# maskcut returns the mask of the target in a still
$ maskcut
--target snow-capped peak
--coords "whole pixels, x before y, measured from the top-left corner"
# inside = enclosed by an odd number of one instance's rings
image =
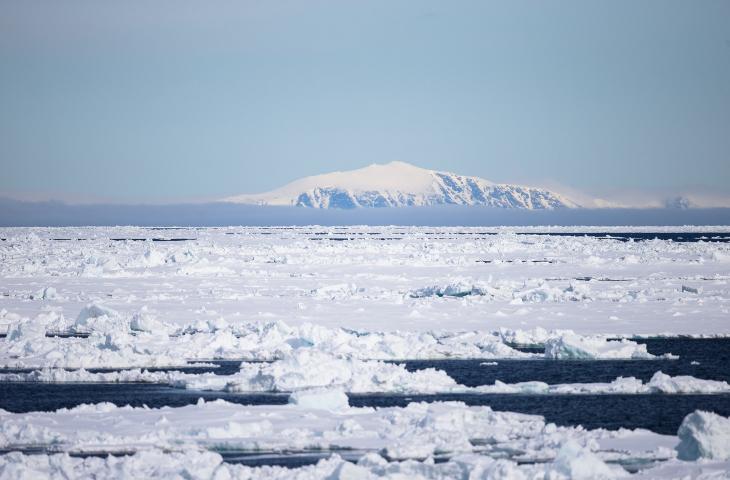
[[[401,161],[395,161],[385,164],[374,164],[355,170],[330,173],[302,178],[270,192],[260,194],[232,196],[223,200],[231,202],[265,205],[281,205],[325,208],[392,207],[452,204],[459,205],[482,205],[508,208],[547,209],[578,206],[575,203],[555,193],[543,189],[503,184],[497,184],[481,178],[457,175],[452,173],[425,169]]]

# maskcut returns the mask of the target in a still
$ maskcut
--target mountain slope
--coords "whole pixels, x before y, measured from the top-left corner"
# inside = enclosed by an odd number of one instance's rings
[[[393,207],[443,205],[477,205],[507,208],[534,209],[546,209],[578,207],[574,202],[558,194],[544,189],[505,184],[495,184],[482,178],[465,176],[420,168],[403,162],[393,162],[383,165],[375,164],[356,170],[318,175],[304,178],[267,193],[235,196],[224,199],[229,202],[265,205],[282,205],[324,208]]]

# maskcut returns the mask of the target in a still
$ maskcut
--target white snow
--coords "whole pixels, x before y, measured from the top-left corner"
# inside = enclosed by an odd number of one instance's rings
[[[615,478],[621,475],[618,467],[611,468],[599,462],[590,464],[595,468],[602,464],[601,472],[614,472],[610,476],[594,477],[578,476],[583,472],[578,465],[568,470],[562,470],[563,464],[532,465],[522,466],[504,459],[497,460],[477,455],[461,455],[445,463],[412,461],[390,462],[375,453],[368,454],[356,463],[351,463],[335,455],[314,465],[291,469],[283,467],[253,467],[224,463],[222,457],[217,453],[188,450],[180,452],[165,453],[159,450],[142,451],[132,456],[99,458],[93,457],[82,459],[59,454],[50,456],[26,455],[16,453],[0,456],[0,469],[9,478],[46,478],[57,479],[80,478],[110,478],[127,479],[150,478],[221,479],[235,478],[244,480],[265,478],[275,480],[317,480],[321,479],[362,480],[387,479],[394,480],[411,479],[420,480],[437,479],[441,480],[484,478],[498,480],[523,480],[529,478],[565,479],[576,478]],[[582,456],[570,465],[584,461]]]
[[[539,417],[449,403],[412,404],[404,408],[363,409],[348,407],[346,392],[384,392],[406,395],[417,393],[584,394],[714,394],[730,392],[728,383],[656,372],[648,382],[627,376],[603,383],[503,383],[466,388],[438,369],[409,372],[403,366],[383,360],[471,358],[488,365],[501,358],[559,362],[568,359],[653,359],[632,336],[728,336],[730,307],[730,244],[706,242],[622,241],[583,237],[535,235],[539,232],[705,231],[708,238],[729,227],[549,227],[511,228],[301,227],[156,230],[141,228],[0,228],[0,313],[0,367],[33,369],[28,373],[0,374],[0,381],[81,382],[150,382],[182,388],[250,392],[290,392],[290,405],[249,407],[218,401],[178,408],[147,409],[98,404],[54,412],[0,413],[0,448],[57,448],[59,455],[0,454],[0,477],[71,477],[310,478],[573,478],[624,475],[617,462],[661,462],[642,471],[636,478],[701,478],[728,474],[728,419],[699,411],[687,417],[677,437],[636,430],[608,431],[550,425]],[[336,457],[294,471],[276,467],[253,468],[226,464],[216,452],[229,448],[248,452],[307,451],[315,449],[363,453],[357,464]],[[144,368],[178,366],[209,359],[267,360],[263,363],[246,363],[234,374],[150,372]],[[131,456],[80,459],[63,452],[138,452]],[[514,345],[544,346],[545,353],[522,353]],[[83,368],[121,368],[126,370],[94,374]],[[48,337],[47,333],[89,335],[85,338]],[[152,242],[152,238],[190,238],[179,242]]]
[[[384,165],[380,164],[374,164],[355,170],[318,175],[307,177],[289,184],[278,191],[292,193],[296,193],[318,187],[338,187],[348,190],[362,191],[373,190],[422,192],[433,187],[434,179],[431,171],[403,162],[395,161]]]
[[[730,245],[721,243],[623,242],[585,237],[515,235],[513,229],[370,227],[235,228],[158,231],[134,227],[1,229],[0,256],[0,324],[6,327],[9,337],[0,343],[0,366],[24,368],[61,367],[137,367],[183,365],[188,359],[277,359],[304,344],[327,353],[363,359],[524,358],[535,356],[511,349],[514,344],[546,345],[546,355],[552,358],[650,358],[643,346],[629,340],[607,341],[610,337],[677,334],[728,335],[727,316],[730,309],[730,275],[725,257],[730,258]],[[89,338],[44,338],[44,331],[91,333]],[[114,238],[152,238],[195,238],[184,242],[110,241]],[[86,266],[101,259],[116,268],[90,272]],[[353,241],[331,241],[344,235]],[[57,242],[54,238],[83,239]],[[708,237],[719,229],[708,229]]]
[[[244,363],[238,373],[228,376],[209,374],[186,376],[172,381],[174,385],[190,389],[215,390],[225,389],[230,392],[288,392],[305,389],[325,387],[339,387],[349,392],[362,393],[378,392],[415,393],[447,392],[459,388],[456,382],[443,372],[432,369],[425,369],[412,372],[407,371],[404,366],[380,361],[366,361],[350,358],[340,358],[309,348],[296,349],[284,358],[271,363]]]
[[[225,463],[219,454],[205,451],[189,450],[166,452],[159,450],[145,450],[130,456],[77,458],[64,454],[46,456],[15,453],[0,456],[0,469],[7,478],[38,478],[61,479],[76,478],[121,479],[158,478],[221,479],[235,478],[245,480],[264,478],[274,480],[318,480],[322,479],[341,480],[400,480],[404,479],[427,480],[478,479],[503,480],[524,480],[534,478],[544,478],[552,480],[568,480],[572,478],[601,478],[596,476],[580,477],[581,465],[590,466],[604,474],[602,478],[627,478],[618,468],[594,463],[583,463],[585,456],[574,460],[561,459],[561,463],[552,462],[545,464],[523,465],[507,460],[467,454],[457,456],[444,463],[413,461],[389,462],[376,453],[368,454],[355,463],[348,462],[336,454],[314,465],[293,469],[272,466],[254,467]],[[670,461],[646,470],[628,478],[666,480],[691,478],[700,480],[726,478],[730,462],[706,462],[701,464],[676,461]],[[565,470],[566,463],[575,467]]]
[[[641,472],[640,478],[674,478],[726,471],[729,463],[674,462],[667,447],[676,444],[677,438],[639,430],[604,431],[545,424],[541,417],[493,411],[487,407],[467,407],[459,403],[415,403],[403,408],[367,409],[347,407],[331,399],[321,402],[336,407],[325,411],[315,400],[313,408],[302,403],[279,406],[242,406],[221,401],[203,402],[186,407],[157,409],[118,407],[109,404],[87,405],[68,410],[22,414],[0,413],[0,448],[39,448],[62,445],[65,452],[137,452],[132,456],[73,458],[66,454],[46,455],[25,455],[18,453],[0,455],[0,472],[8,479],[20,474],[53,478],[106,477],[153,478],[181,475],[191,478],[306,478],[414,478],[435,479],[458,478],[616,478],[628,475],[619,465],[605,462],[661,462]],[[246,452],[309,451],[316,449],[327,451],[360,452],[361,457],[354,465],[335,456],[311,466],[291,470],[278,467],[253,468],[223,463],[221,456],[206,449]],[[434,455],[446,456],[447,463],[433,463]],[[510,460],[502,458],[506,451],[517,452]],[[323,395],[321,390],[309,399]]]
[[[623,476],[621,471],[611,468],[593,453],[590,449],[581,446],[573,440],[569,440],[563,444],[549,471],[548,476],[556,476],[575,480],[584,479],[611,479],[619,476]]]
[[[534,381],[510,384],[496,381],[494,385],[474,386],[474,390],[483,393],[516,394],[569,394],[573,395],[590,394],[654,394],[658,393],[667,394],[713,394],[730,392],[730,384],[724,381],[719,381],[700,379],[689,376],[669,376],[658,370],[646,384],[635,377],[620,377],[609,383],[570,383],[550,385],[544,382]]]
[[[112,310],[128,321],[147,306],[147,316],[168,325],[209,330],[206,324],[223,320],[230,326],[280,320],[294,328],[307,323],[330,328],[346,327],[355,331],[380,332],[406,331],[419,333],[509,330],[531,332],[541,328],[550,333],[571,330],[582,336],[595,334],[616,336],[669,334],[714,335],[730,333],[726,319],[730,308],[730,245],[721,243],[682,243],[665,241],[625,242],[584,237],[513,235],[517,229],[374,227],[224,228],[162,232],[133,227],[110,228],[0,229],[0,279],[0,311],[35,320],[40,314],[64,316],[67,329],[88,304]],[[109,238],[149,238],[161,236],[196,239],[177,242],[110,241]],[[89,272],[85,266],[90,259],[107,258],[119,268]],[[152,249],[170,261],[149,263],[144,257]],[[35,298],[40,289],[55,288],[56,298]],[[411,295],[429,290],[454,295]],[[545,226],[544,230],[563,232],[569,229]],[[75,240],[55,242],[52,238],[70,238]],[[696,294],[681,287],[703,290]],[[707,229],[708,238],[719,229]],[[355,238],[346,242],[330,238]],[[0,324],[13,323],[0,317]]]
[[[657,371],[647,383],[633,377],[620,377],[610,382],[549,384],[539,381],[505,383],[498,380],[493,384],[470,387],[459,384],[441,370],[425,369],[409,372],[403,366],[384,362],[336,358],[311,350],[302,350],[282,360],[260,364],[244,364],[239,372],[231,375],[218,375],[211,373],[198,374],[175,372],[151,372],[139,369],[94,373],[84,370],[42,369],[24,373],[0,373],[0,382],[72,383],[156,383],[182,389],[247,393],[270,392],[291,392],[295,395],[334,391],[358,393],[423,394],[446,393],[461,393],[559,395],[666,394],[709,394],[730,393],[730,384],[724,381],[707,380],[688,376],[670,376]]]
[[[559,336],[550,338],[545,341],[545,357],[553,359],[649,359],[655,357],[647,352],[646,345],[630,341],[625,339],[609,341],[601,337],[595,337],[579,336],[569,331]]]
[[[334,411],[347,409],[349,406],[349,401],[347,396],[343,389],[339,388],[313,388],[311,389],[299,390],[292,393],[289,398],[289,403],[305,408],[329,410]]]
[[[322,208],[384,207],[418,206],[448,204],[469,205],[486,205],[502,207],[535,209],[540,208],[577,207],[576,203],[556,193],[542,189],[503,184],[495,184],[482,178],[457,175],[452,173],[423,169],[407,163],[395,161],[384,165],[374,164],[356,170],[312,176],[294,181],[278,189],[266,193],[237,195],[223,199],[229,202],[263,205],[292,205]]]
[[[686,416],[677,432],[680,442],[677,448],[678,458],[684,460],[712,459],[717,460],[730,460],[730,418],[724,417],[711,412],[696,411]]]
[[[427,358],[531,358],[536,356],[520,352],[503,343],[497,335],[489,332],[439,332],[421,333],[404,331],[384,332],[355,331],[341,328],[331,329],[310,324],[292,327],[281,321],[242,322],[235,326],[222,319],[177,327],[158,320],[144,308],[128,317],[94,305],[84,307],[79,317],[84,320],[69,324],[62,315],[55,313],[41,314],[33,320],[19,317],[10,321],[7,339],[0,343],[0,365],[17,368],[63,367],[68,368],[112,368],[184,365],[188,359],[243,359],[270,360],[283,358],[305,347],[328,356],[391,360]],[[87,338],[63,338],[47,337],[45,333],[56,331],[82,332],[91,335]],[[106,312],[97,316],[89,316],[90,311],[94,313]]]
[[[201,402],[196,405],[158,409],[119,407],[109,404],[86,405],[66,410],[20,414],[0,412],[0,448],[11,446],[18,448],[63,445],[64,450],[82,452],[103,450],[112,452],[158,448],[177,449],[183,446],[235,449],[241,451],[263,451],[319,449],[329,450],[348,449],[383,452],[390,459],[424,459],[437,454],[449,456],[476,452],[497,456],[506,449],[524,452],[517,457],[525,461],[555,457],[563,442],[572,439],[599,451],[598,439],[612,438],[619,442],[636,434],[630,431],[585,430],[581,428],[546,425],[542,417],[515,413],[493,411],[488,407],[468,407],[458,402],[412,403],[402,408],[346,408],[342,404],[331,410],[294,404],[275,406],[244,406],[221,401]],[[624,449],[621,458],[664,454],[655,448],[664,443],[663,436],[643,431],[645,445]],[[616,452],[606,450],[612,459]]]

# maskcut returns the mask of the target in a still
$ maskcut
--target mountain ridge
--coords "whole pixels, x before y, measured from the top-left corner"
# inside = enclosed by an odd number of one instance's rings
[[[384,165],[374,164],[359,169],[311,176],[296,180],[278,189],[259,194],[246,194],[227,197],[223,201],[237,203],[264,205],[283,205],[316,208],[370,208],[445,205],[487,206],[503,208],[538,209],[577,208],[578,204],[564,196],[546,189],[509,184],[498,184],[479,177],[459,175],[449,172],[425,169],[403,162],[396,161]]]

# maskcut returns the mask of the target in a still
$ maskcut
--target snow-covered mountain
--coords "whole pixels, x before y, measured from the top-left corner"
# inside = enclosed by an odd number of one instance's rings
[[[318,175],[299,179],[280,188],[266,193],[237,195],[223,200],[230,202],[264,205],[279,205],[324,208],[391,207],[445,205],[477,205],[508,208],[533,209],[548,209],[578,207],[576,203],[556,193],[544,189],[506,184],[496,184],[484,179],[425,169],[402,162],[393,162],[383,165],[375,164],[356,170]]]

